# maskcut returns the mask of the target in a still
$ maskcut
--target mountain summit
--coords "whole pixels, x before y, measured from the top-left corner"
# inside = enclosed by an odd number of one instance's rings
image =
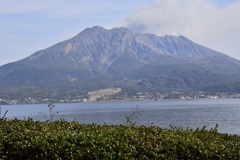
[[[71,39],[61,42],[43,50],[38,51],[25,59],[5,65],[0,67],[0,89],[5,90],[12,88],[26,88],[30,87],[49,88],[69,88],[89,90],[89,91],[109,87],[114,87],[125,88],[125,90],[146,90],[157,91],[175,89],[201,90],[209,86],[229,84],[240,81],[240,61],[239,61],[228,56],[195,43],[184,36],[177,36],[168,35],[161,37],[151,34],[145,34],[135,33],[126,28],[114,28],[110,30],[97,26],[91,28],[87,28]]]

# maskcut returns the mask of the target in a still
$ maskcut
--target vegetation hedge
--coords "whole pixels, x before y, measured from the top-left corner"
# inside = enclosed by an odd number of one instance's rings
[[[189,129],[184,130],[180,128],[164,129],[154,126],[149,127],[143,126],[107,125],[85,124],[80,124],[77,122],[67,122],[63,120],[52,122],[45,122],[33,121],[32,119],[22,120],[13,119],[15,120],[0,119],[0,159],[40,159],[85,159],[169,159],[223,159],[240,160],[240,137],[218,133],[216,129],[205,130],[205,128],[193,130]]]

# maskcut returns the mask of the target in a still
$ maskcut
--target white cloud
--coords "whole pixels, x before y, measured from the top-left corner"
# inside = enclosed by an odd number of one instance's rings
[[[43,14],[48,17],[57,18],[73,18],[75,17],[92,15],[99,16],[106,15],[107,12],[111,15],[115,14],[119,14],[119,12],[127,11],[131,8],[134,8],[134,6],[139,6],[137,2],[133,2],[126,0],[119,1],[97,0],[86,1],[84,0],[44,0],[39,1],[27,0],[0,0],[0,15],[14,14],[29,13],[36,13]],[[146,2],[150,0],[139,0],[140,4],[143,3],[148,3]],[[125,4],[128,3],[128,5]]]
[[[240,15],[240,1],[236,0],[230,4],[221,7],[217,4],[217,0],[156,0],[152,5],[138,9],[135,13],[128,15],[123,21],[122,25],[130,28],[138,32],[148,32],[156,34],[160,36],[168,34],[177,35],[184,35],[188,37],[194,41],[203,45],[222,52],[228,54],[233,57],[240,59],[240,47],[239,43],[240,39],[240,17],[237,15]]]

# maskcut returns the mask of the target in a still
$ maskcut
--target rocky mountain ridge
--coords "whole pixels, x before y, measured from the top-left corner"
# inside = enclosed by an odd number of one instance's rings
[[[84,30],[74,37],[70,39],[56,44],[46,49],[39,51],[24,59],[16,62],[5,65],[0,67],[0,89],[5,90],[12,88],[26,88],[30,87],[45,88],[73,88],[81,90],[88,90],[103,89],[109,87],[114,87],[121,88],[126,91],[145,90],[153,91],[160,90],[202,90],[208,86],[212,86],[236,83],[240,81],[240,61],[239,61],[228,56],[195,43],[184,36],[173,36],[169,35],[161,37],[151,34],[145,34],[135,33],[125,28],[114,28],[110,30],[97,26]]]

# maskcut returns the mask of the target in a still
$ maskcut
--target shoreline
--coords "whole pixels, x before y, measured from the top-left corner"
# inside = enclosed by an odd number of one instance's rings
[[[141,102],[149,102],[147,101],[151,102],[168,101],[180,100],[184,101],[199,100],[218,100],[235,99],[240,99],[240,98],[233,98],[226,97],[222,98],[196,98],[180,99],[157,99],[159,100],[153,99],[133,99],[117,100],[108,100],[92,101],[71,101],[63,102],[59,102],[55,101],[57,102],[40,103],[22,103],[6,104],[0,104],[0,106],[18,105],[37,105],[46,104],[46,105],[50,103],[59,104],[78,103],[98,103],[115,102],[132,102],[136,101]]]

